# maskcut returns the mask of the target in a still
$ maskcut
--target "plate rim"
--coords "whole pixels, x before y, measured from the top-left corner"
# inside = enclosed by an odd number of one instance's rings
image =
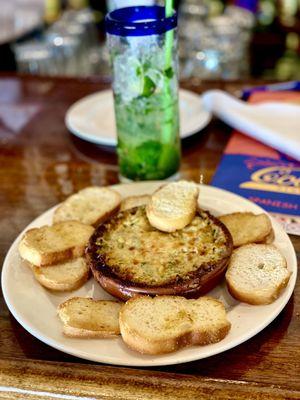
[[[65,115],[64,121],[66,126],[70,133],[83,140],[97,145],[103,146],[116,147],[117,143],[114,138],[98,137],[96,135],[89,133],[85,133],[75,128],[71,121],[73,110],[82,103],[100,95],[106,96],[113,91],[110,89],[105,89],[90,94],[83,97],[72,104],[68,109]],[[188,132],[180,132],[180,136],[181,140],[190,137],[203,130],[210,122],[212,118],[212,113],[204,109],[202,95],[192,91],[181,88],[179,90],[182,94],[190,97],[190,98],[194,97],[194,100],[199,100],[202,105],[203,111],[205,111],[206,117],[203,121],[198,127],[193,129]]]
[[[286,237],[290,246],[293,250],[291,266],[292,273],[290,278],[289,287],[285,288],[285,296],[276,309],[269,317],[265,318],[263,322],[252,330],[240,336],[228,343],[210,352],[209,355],[198,355],[196,350],[192,356],[179,357],[175,360],[165,361],[163,356],[159,355],[157,360],[154,356],[150,359],[133,362],[126,362],[126,359],[116,362],[115,357],[105,356],[100,357],[88,355],[80,350],[74,350],[72,345],[66,345],[58,342],[45,335],[22,319],[18,314],[18,312],[10,301],[9,291],[5,285],[10,255],[14,252],[17,245],[24,232],[36,225],[38,220],[48,214],[50,214],[60,205],[58,204],[45,211],[34,219],[19,233],[7,252],[4,260],[1,275],[1,285],[4,299],[9,310],[20,325],[32,335],[44,343],[58,350],[76,357],[95,362],[121,366],[138,367],[145,367],[173,365],[194,361],[210,357],[231,349],[245,342],[255,336],[270,324],[282,311],[289,301],[293,293],[296,284],[297,276],[297,260],[294,247],[289,237],[277,221],[269,214],[259,206],[245,198],[229,191],[209,185],[202,184],[201,187],[205,187],[209,191],[223,192],[249,203],[253,206],[254,205],[268,215],[272,221],[272,225],[279,229]],[[163,181],[149,181],[147,182],[141,182],[111,185],[110,188],[117,188],[121,186],[127,186],[138,185],[147,187],[150,183],[159,185]],[[165,354],[166,357],[171,354],[177,354],[175,353]],[[251,306],[255,308],[260,306]]]

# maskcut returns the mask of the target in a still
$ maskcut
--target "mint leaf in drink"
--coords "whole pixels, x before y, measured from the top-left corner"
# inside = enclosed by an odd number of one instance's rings
[[[120,170],[122,175],[134,180],[146,180],[163,179],[173,174],[177,171],[180,161],[180,152],[176,144],[170,144],[162,145],[160,142],[152,140],[147,141],[141,144],[136,147],[132,147],[119,140],[118,147],[118,154],[120,158]]]
[[[152,79],[147,76],[145,76],[144,79],[144,84],[143,89],[142,96],[149,97],[155,90],[156,86]]]
[[[161,90],[163,89],[164,83],[164,79],[165,79],[164,75],[160,70],[153,68],[152,68],[148,70],[146,74],[154,83],[156,87],[156,89]]]
[[[145,62],[144,60],[143,66],[143,70],[146,72],[150,69],[152,64],[151,64],[150,60],[146,60]]]
[[[138,77],[142,76],[143,72],[143,70],[141,66],[138,66],[136,69],[136,74]]]
[[[159,142],[151,140],[143,143],[136,147],[129,147],[127,143],[126,144],[119,140],[118,147],[118,152],[120,159],[120,167],[121,173],[131,179],[137,180],[154,179],[157,174],[157,168],[159,157],[161,150],[161,145]]]
[[[173,67],[170,67],[165,70],[164,71],[164,75],[168,78],[170,79],[173,78],[174,74],[174,72],[172,68]]]

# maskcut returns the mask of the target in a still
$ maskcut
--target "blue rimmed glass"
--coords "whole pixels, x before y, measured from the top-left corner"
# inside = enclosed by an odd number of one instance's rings
[[[178,97],[177,30],[177,16],[175,12],[171,17],[165,17],[165,8],[159,6],[130,7],[116,10],[107,15],[106,24],[107,40],[110,52],[113,71],[113,83],[114,101],[118,138],[118,154],[121,177],[133,180],[143,180],[166,179],[176,174],[179,168],[180,158]]]

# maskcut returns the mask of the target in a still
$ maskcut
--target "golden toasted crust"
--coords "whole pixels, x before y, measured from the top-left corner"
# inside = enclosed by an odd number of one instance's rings
[[[28,230],[24,235],[19,244],[19,251],[20,255],[23,259],[36,266],[43,266],[56,264],[75,258],[81,257],[84,253],[88,241],[94,230],[94,228],[88,225],[83,224],[77,221],[66,221],[50,226],[45,226]]]
[[[91,239],[87,251],[87,257],[94,276],[106,291],[125,300],[139,294],[179,294],[193,297],[200,294],[199,290],[206,287],[207,291],[217,284],[225,270],[232,251],[232,239],[225,226],[207,212],[202,211],[194,219],[190,225],[179,231],[169,234],[164,233],[152,227],[147,220],[144,206],[119,213],[108,222],[99,227]]]
[[[90,274],[90,270],[84,258],[81,257],[67,262],[49,266],[37,267],[32,265],[31,267],[35,277],[38,282],[43,286],[50,290],[57,291],[70,291],[75,290],[82,286],[88,279]]]
[[[120,334],[119,321],[118,321],[121,304],[115,301],[105,300],[94,300],[90,298],[73,297],[58,306],[58,315],[64,325],[63,328],[63,333],[67,336],[81,338],[107,338],[119,335]]]
[[[112,189],[104,187],[88,187],[74,194],[69,197],[55,210],[53,218],[53,223],[70,220],[76,220],[86,224],[96,226],[110,217],[119,210],[121,202],[121,197],[119,193]]]
[[[266,214],[260,214],[256,215],[251,212],[237,212],[221,216],[219,218],[226,226],[232,235],[234,247],[238,247],[247,244],[264,242],[268,239],[272,239],[272,225],[270,220]]]
[[[276,288],[274,288],[272,293],[267,295],[263,293],[260,294],[247,292],[245,293],[242,292],[231,283],[230,280],[227,280],[227,286],[230,293],[234,298],[242,302],[247,303],[253,305],[264,305],[273,303],[279,296],[282,290],[287,286],[290,276],[288,275],[280,282]]]
[[[148,204],[149,200],[150,202],[151,196],[149,195],[142,195],[138,196],[131,196],[124,198],[121,204],[120,211],[124,211],[128,209],[134,208],[140,206]]]
[[[100,332],[94,331],[90,331],[83,329],[74,328],[70,326],[63,326],[63,332],[65,336],[75,338],[96,339],[106,339],[115,337],[119,335],[120,334],[119,332],[115,330],[109,331],[98,331]]]
[[[204,345],[217,342],[221,340],[226,336],[230,329],[231,323],[227,320],[225,309],[222,303],[215,299],[208,297],[203,297],[196,300],[189,300],[176,296],[158,296],[154,298],[144,296],[130,300],[121,307],[119,318],[121,334],[124,341],[130,348],[143,354],[157,355],[172,352],[186,346],[195,345]]]
[[[183,181],[179,181],[170,183],[160,188],[152,195],[150,200],[146,206],[146,213],[149,221],[152,226],[164,232],[173,232],[182,229],[192,221],[196,213],[197,205],[197,201],[199,193],[199,186],[193,182]]]

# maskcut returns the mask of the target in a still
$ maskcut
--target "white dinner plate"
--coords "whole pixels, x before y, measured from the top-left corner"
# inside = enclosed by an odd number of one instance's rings
[[[18,253],[18,244],[22,235],[27,229],[51,223],[54,207],[43,214],[32,222],[19,236],[12,245],[4,262],[2,274],[2,287],[5,300],[11,312],[23,327],[34,336],[50,346],[69,354],[88,360],[118,365],[135,366],[154,366],[176,364],[204,358],[223,352],[236,346],[254,336],[274,320],[288,302],[295,286],[297,271],[296,255],[291,241],[279,224],[272,220],[273,227],[275,234],[275,244],[286,258],[288,267],[292,274],[289,282],[276,301],[269,305],[253,306],[234,300],[228,292],[224,283],[212,290],[209,294],[219,299],[224,303],[228,313],[228,318],[232,325],[229,333],[221,342],[204,346],[194,346],[182,349],[173,353],[157,356],[142,355],[127,348],[120,337],[112,339],[78,339],[65,337],[62,333],[62,325],[56,314],[57,306],[64,301],[73,296],[86,296],[98,299],[108,299],[112,298],[92,278],[81,288],[71,293],[53,293],[40,286],[34,278],[29,267],[22,262]],[[260,207],[239,196],[217,188],[203,185],[201,189],[201,207],[209,210],[215,215],[237,211],[248,211],[256,213],[264,212]],[[119,185],[113,187],[124,196],[151,193],[160,186],[161,182],[156,181]]]
[[[81,99],[71,106],[67,112],[65,122],[68,129],[75,135],[82,139],[99,145],[114,146],[117,144],[117,139],[112,90],[107,90],[92,94]],[[180,115],[180,134],[181,138],[186,138],[196,133],[206,127],[211,119],[211,113],[204,109],[201,96],[186,90],[180,89],[179,97]]]

